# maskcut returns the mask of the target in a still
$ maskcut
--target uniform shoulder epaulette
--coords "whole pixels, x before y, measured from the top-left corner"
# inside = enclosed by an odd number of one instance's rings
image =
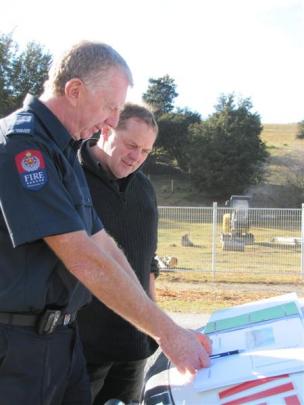
[[[34,121],[35,119],[32,113],[24,111],[22,111],[14,114],[9,117],[8,128],[6,134],[7,136],[16,134],[33,135],[34,125]]]

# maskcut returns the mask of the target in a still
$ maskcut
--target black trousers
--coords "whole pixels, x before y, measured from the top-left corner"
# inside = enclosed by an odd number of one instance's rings
[[[93,401],[93,405],[103,405],[108,399],[118,399],[124,402],[138,401],[140,400],[143,384],[145,364],[146,364],[146,358],[145,360],[122,362],[106,362],[96,365],[89,364],[87,365],[91,383],[91,389]]]
[[[86,371],[85,362],[78,333],[74,328],[61,326],[51,335],[38,335],[32,327],[24,327],[0,324],[0,405],[89,405],[91,401],[89,379]]]

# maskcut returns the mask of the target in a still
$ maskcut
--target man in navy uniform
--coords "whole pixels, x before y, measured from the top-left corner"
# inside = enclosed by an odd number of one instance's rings
[[[41,98],[27,96],[22,109],[0,121],[0,331],[0,391],[1,405],[30,405],[90,404],[90,394],[84,359],[75,323],[77,311],[89,301],[90,291],[110,308],[157,341],[165,353],[179,369],[193,373],[199,368],[209,364],[210,343],[206,337],[179,327],[154,304],[141,287],[122,251],[105,231],[93,208],[85,177],[77,159],[77,141],[87,138],[104,127],[116,127],[128,87],[132,82],[131,72],[123,58],[107,44],[82,42],[69,49],[53,67]]]

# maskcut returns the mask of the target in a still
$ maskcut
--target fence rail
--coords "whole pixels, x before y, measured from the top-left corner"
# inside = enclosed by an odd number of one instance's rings
[[[248,208],[247,233],[240,235],[231,234],[231,230],[223,229],[225,220],[231,221],[233,217],[233,208],[219,207],[214,202],[213,207],[159,207],[158,257],[165,259],[169,257],[177,257],[177,269],[186,270],[194,270],[214,273],[234,273],[238,272],[245,273],[278,274],[282,273],[286,274],[290,273],[303,276],[304,271],[303,237],[304,209],[290,209]]]

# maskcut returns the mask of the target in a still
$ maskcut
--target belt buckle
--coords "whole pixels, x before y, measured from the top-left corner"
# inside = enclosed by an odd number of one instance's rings
[[[57,325],[61,315],[61,311],[59,310],[55,310],[47,309],[40,318],[38,324],[38,333],[41,335],[48,334],[52,334],[54,331]]]

